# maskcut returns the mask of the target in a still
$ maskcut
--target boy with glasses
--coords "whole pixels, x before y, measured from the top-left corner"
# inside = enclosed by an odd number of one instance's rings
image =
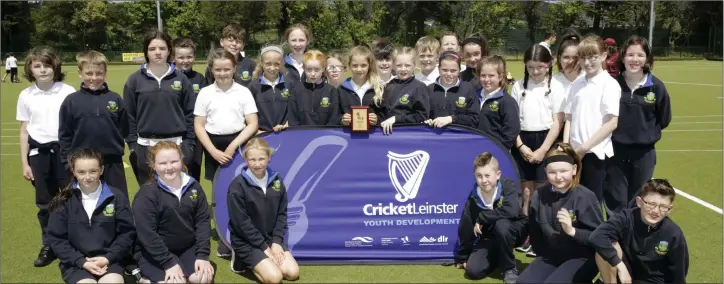
[[[597,252],[596,261],[602,280],[606,283],[616,283],[617,279],[621,283],[685,283],[689,265],[689,258],[687,244],[682,231],[679,226],[667,217],[673,207],[675,192],[667,180],[659,179],[652,179],[645,184],[636,200],[637,208],[627,209],[621,211],[599,226],[591,235],[589,240]]]

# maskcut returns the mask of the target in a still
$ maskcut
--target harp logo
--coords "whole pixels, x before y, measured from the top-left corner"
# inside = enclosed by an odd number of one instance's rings
[[[416,197],[420,187],[425,171],[430,159],[430,154],[422,150],[418,150],[411,153],[405,154],[400,154],[388,151],[388,171],[391,182],[397,192],[395,199],[400,202],[406,202]]]

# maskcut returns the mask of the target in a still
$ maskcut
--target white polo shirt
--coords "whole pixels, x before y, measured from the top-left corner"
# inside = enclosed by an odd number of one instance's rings
[[[209,133],[219,135],[223,135],[236,133],[242,130],[246,126],[245,121],[245,115],[258,112],[254,99],[249,89],[235,82],[226,92],[220,89],[216,83],[212,84],[201,89],[198,94],[195,104],[194,115],[206,117],[206,121],[205,130]]]
[[[6,59],[6,69],[15,68],[17,68],[17,59],[13,56],[11,56]]]
[[[435,82],[435,80],[440,76],[438,67],[435,67],[431,72],[430,74],[426,75],[425,75],[421,72],[419,72],[415,73],[415,79],[425,84],[426,86],[431,84]]]
[[[81,191],[82,198],[81,196],[81,198],[83,207],[85,211],[88,216],[89,220],[92,218],[92,214],[95,210],[103,187],[102,182],[96,189],[96,190],[92,192],[87,194]]]
[[[602,127],[606,115],[611,115],[618,116],[621,93],[621,89],[617,81],[602,69],[597,75],[592,78],[588,79],[584,77],[578,79],[571,85],[570,90],[565,106],[565,114],[571,117],[570,138],[571,145],[575,148],[581,145],[589,139],[597,131]],[[613,157],[613,147],[611,141],[611,133],[601,142],[592,148],[588,153],[594,153],[599,159],[603,160],[607,157]]]
[[[529,78],[526,90],[524,87],[524,78],[516,81],[512,89],[511,96],[517,101],[519,108],[519,114],[521,129],[523,131],[540,131],[549,130],[553,122],[553,115],[563,111],[563,103],[565,99],[565,91],[562,85],[555,80],[551,80],[550,89],[550,93],[546,96],[549,89],[547,78],[538,84],[534,80]],[[525,96],[522,95],[525,89]]]
[[[365,94],[369,89],[373,87],[370,83],[371,82],[367,81],[361,86],[356,85],[353,80],[350,80],[351,85],[353,88],[358,97],[359,97],[360,101],[363,101],[363,98]]]
[[[572,83],[579,79],[584,77],[585,76],[585,72],[581,72],[574,80],[575,81],[569,81],[565,76],[563,73],[560,72],[553,75],[553,80],[558,82],[564,89],[565,94],[567,97],[569,89]]]
[[[20,94],[17,102],[16,113],[16,120],[22,122],[27,122],[27,131],[29,135],[39,143],[43,144],[59,140],[58,136],[59,124],[59,110],[62,103],[69,94],[76,92],[74,88],[62,82],[56,82],[48,91],[44,91],[38,88],[35,84],[23,90]],[[38,154],[38,149],[30,149],[29,154],[31,156]]]

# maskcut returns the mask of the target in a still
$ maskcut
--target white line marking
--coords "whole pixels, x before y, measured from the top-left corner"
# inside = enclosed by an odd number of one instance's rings
[[[718,213],[721,215],[724,214],[722,209],[709,203],[676,188],[674,188],[675,192],[680,195],[697,203]]]
[[[720,117],[724,116],[724,115],[696,115],[692,116],[673,116],[673,118],[696,118],[713,117]]]
[[[722,85],[711,84],[695,83],[676,82],[665,82],[663,83],[669,84],[673,84],[688,85],[705,86],[718,87],[722,87]]]
[[[720,132],[723,130],[721,129],[679,129],[671,130],[667,129],[663,131],[666,132]]]
[[[722,152],[722,149],[705,149],[701,150],[687,149],[667,149],[661,150],[657,149],[656,152]]]
[[[675,122],[669,123],[673,125],[674,124],[720,124],[723,122],[721,121],[710,121],[706,122]]]
[[[0,129],[0,130],[5,131],[17,131],[21,129],[13,129],[4,128]]]
[[[0,138],[17,138],[20,136],[11,136],[4,135],[0,136]]]

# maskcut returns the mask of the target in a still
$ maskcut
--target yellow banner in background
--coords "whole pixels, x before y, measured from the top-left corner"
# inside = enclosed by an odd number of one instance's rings
[[[122,53],[122,58],[123,62],[145,62],[145,60],[144,53]]]

